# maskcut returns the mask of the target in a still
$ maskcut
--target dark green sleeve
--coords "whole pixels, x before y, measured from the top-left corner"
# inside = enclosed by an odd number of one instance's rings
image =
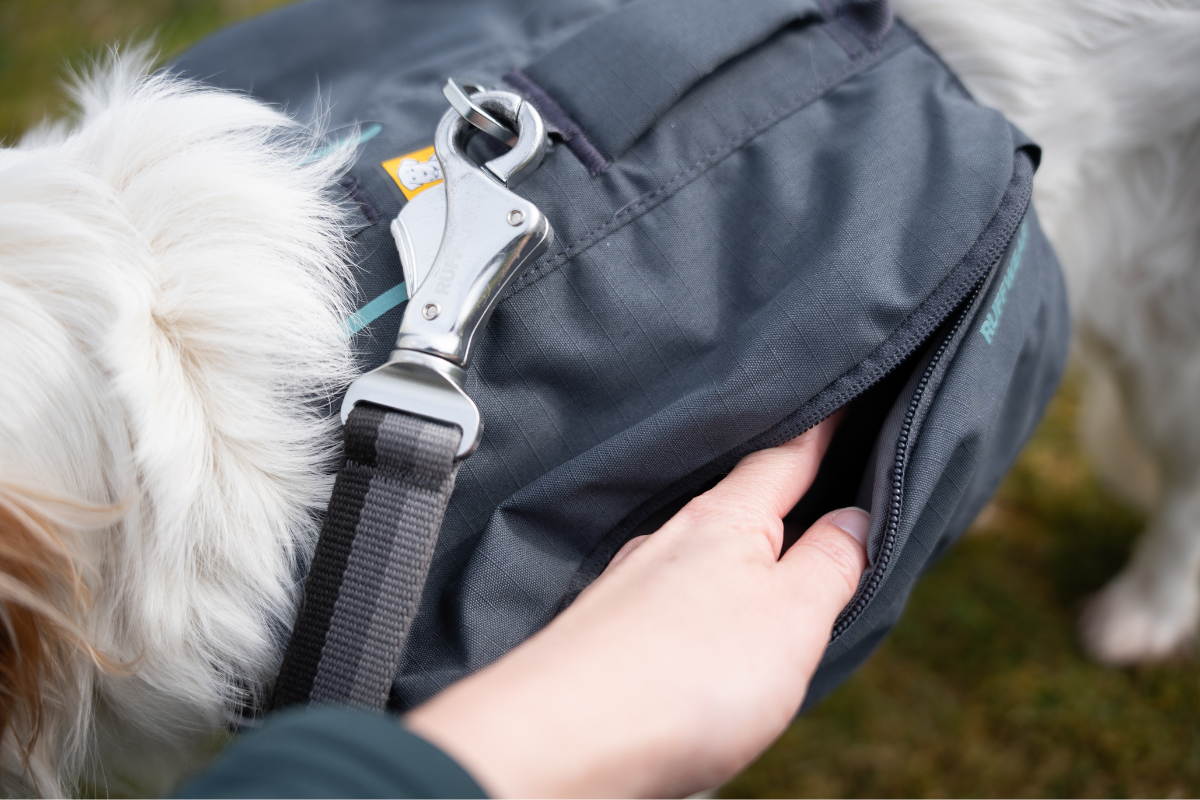
[[[422,798],[485,798],[483,790],[453,759],[423,739],[403,729],[394,716],[330,707],[287,711],[270,717],[261,729],[243,735],[233,742],[209,769],[185,785],[176,796],[181,798],[370,797]]]

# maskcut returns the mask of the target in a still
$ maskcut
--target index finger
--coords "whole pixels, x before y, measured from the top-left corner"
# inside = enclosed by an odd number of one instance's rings
[[[750,454],[741,459],[732,471],[707,494],[720,505],[734,511],[741,509],[764,511],[780,519],[787,515],[811,485],[834,433],[844,413],[840,411],[787,443]]]

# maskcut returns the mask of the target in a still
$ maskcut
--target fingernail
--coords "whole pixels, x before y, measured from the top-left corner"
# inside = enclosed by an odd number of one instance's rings
[[[850,507],[838,511],[831,520],[833,524],[848,533],[865,547],[870,523],[870,515],[862,509],[855,507]]]

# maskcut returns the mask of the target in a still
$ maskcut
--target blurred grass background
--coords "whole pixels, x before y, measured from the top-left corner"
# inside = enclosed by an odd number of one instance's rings
[[[1080,384],[1070,376],[997,496],[961,542],[921,582],[899,627],[862,670],[788,731],[757,763],[720,791],[727,797],[1190,797],[1200,795],[1200,675],[1191,659],[1119,671],[1096,666],[1082,656],[1073,628],[1084,599],[1120,569],[1144,520],[1109,496],[1086,465],[1073,437]],[[58,114],[66,105],[61,79],[113,43],[154,38],[167,58],[214,30],[282,4],[288,0],[0,0],[0,137],[9,145],[47,113]]]
[[[10,146],[18,136],[48,113],[60,113],[67,98],[61,83],[68,70],[81,67],[111,44],[154,39],[164,57],[172,57],[202,37],[222,27],[283,4],[288,0],[0,0],[0,139]]]

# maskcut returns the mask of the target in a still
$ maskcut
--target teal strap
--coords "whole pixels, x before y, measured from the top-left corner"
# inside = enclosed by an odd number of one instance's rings
[[[351,337],[383,315],[407,300],[408,296],[406,286],[403,282],[388,290],[365,305],[345,321],[346,337]]]

